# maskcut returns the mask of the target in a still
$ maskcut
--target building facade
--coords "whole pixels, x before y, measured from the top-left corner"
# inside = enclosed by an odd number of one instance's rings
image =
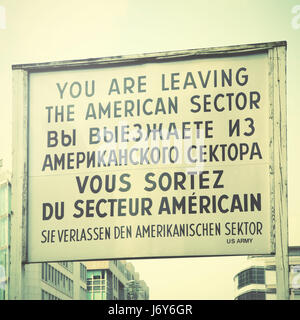
[[[48,263],[41,263],[29,264],[25,266],[25,276],[24,295],[24,299],[29,300],[86,300],[87,295],[86,286],[86,268],[84,264],[79,262],[66,262]]]
[[[82,263],[80,262],[34,263],[25,265],[25,270],[23,300],[83,300],[87,299],[92,300],[126,300],[130,299],[139,300],[149,300],[149,289],[145,282],[139,279],[139,275],[132,264],[122,260],[112,260],[110,261],[90,261]],[[10,279],[13,275],[10,274],[10,229],[11,205],[11,193],[10,174],[6,172],[0,172],[0,300],[5,300],[9,299],[9,285]]]
[[[144,280],[131,280],[130,282],[129,280],[125,286],[125,299],[128,300],[149,300],[149,289]]]
[[[89,261],[85,262],[87,269],[87,294],[88,300],[127,300],[131,298],[146,300],[149,300],[149,289],[145,282],[139,279],[139,275],[132,264],[122,260],[112,260],[108,261]],[[134,289],[139,294],[129,295],[132,293],[131,284],[135,284]]]
[[[275,256],[249,256],[245,265],[239,273],[234,276],[234,294],[236,300],[273,300],[277,299],[276,292],[276,271]],[[300,300],[300,246],[289,247],[289,284],[290,300]]]
[[[86,299],[87,295],[86,286],[86,268],[84,264],[79,262],[61,262],[57,263],[44,263],[26,264],[25,269],[24,284],[23,299],[28,300],[68,300],[72,299],[79,300]],[[9,300],[9,287],[10,279],[13,275],[10,272],[10,244],[11,242],[10,235],[11,199],[11,193],[10,174],[7,172],[0,172],[0,300]]]

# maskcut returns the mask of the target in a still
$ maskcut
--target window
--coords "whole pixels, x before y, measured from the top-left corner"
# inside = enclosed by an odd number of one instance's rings
[[[53,284],[54,280],[54,271],[55,271],[53,267],[51,267],[51,281]]]
[[[237,297],[237,300],[266,300],[266,293],[262,291],[251,291],[246,293],[245,293]]]
[[[73,273],[73,262],[63,261],[57,263],[59,263],[59,264],[72,273]]]
[[[51,273],[51,267],[48,263],[47,267],[48,271],[48,278],[47,276],[48,280],[49,281],[50,281]]]
[[[243,271],[238,274],[238,289],[239,289],[250,284],[264,284],[265,282],[265,272],[264,268],[254,267],[256,268],[251,268]]]
[[[74,291],[74,287],[73,280],[69,278],[58,270],[47,263],[43,263],[42,266],[42,280],[56,289],[61,292],[71,297],[73,297]],[[48,297],[47,300],[49,300]]]
[[[49,278],[49,271],[48,271],[50,267],[49,267],[48,263],[44,263],[44,279],[46,282]]]
[[[43,290],[41,291],[42,295],[42,300],[60,300],[59,298],[51,294],[46,291]]]
[[[90,300],[106,300],[107,297],[106,294],[107,289],[105,277],[105,271],[97,270],[96,270],[92,272],[88,272],[87,284],[88,298]]]
[[[42,263],[42,280],[45,280],[45,271],[46,263]]]
[[[86,281],[86,266],[81,263],[80,264],[80,279],[84,281]]]

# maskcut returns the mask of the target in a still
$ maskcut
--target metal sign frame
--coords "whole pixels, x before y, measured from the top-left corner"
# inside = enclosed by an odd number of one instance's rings
[[[144,54],[128,56],[52,62],[12,65],[13,75],[13,167],[12,190],[11,249],[11,260],[10,299],[21,299],[23,294],[24,266],[27,261],[27,248],[26,244],[28,208],[28,144],[29,90],[29,77],[30,73],[61,70],[69,70],[99,67],[119,66],[152,62],[160,62],[184,60],[209,57],[219,57],[260,53],[267,53],[269,62],[269,90],[270,112],[269,116],[270,126],[270,152],[271,160],[270,171],[272,232],[273,242],[273,252],[276,256],[277,278],[277,295],[279,299],[288,299],[288,233],[287,210],[287,156],[286,81],[286,41],[275,42],[189,50]]]

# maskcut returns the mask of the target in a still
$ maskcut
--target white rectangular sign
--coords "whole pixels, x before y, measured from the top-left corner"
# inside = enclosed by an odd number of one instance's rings
[[[270,138],[269,63],[267,51],[245,55],[211,56],[187,59],[116,64],[95,67],[48,70],[29,73],[28,154],[28,183],[27,258],[28,262],[71,260],[106,259],[150,257],[263,254],[272,252],[271,191],[270,164],[272,160],[270,145]]]

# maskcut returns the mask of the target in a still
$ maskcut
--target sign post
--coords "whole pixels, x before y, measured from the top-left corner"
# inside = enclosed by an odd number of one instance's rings
[[[273,208],[275,215],[275,256],[277,284],[277,299],[284,300],[289,300],[289,266],[288,243],[288,219],[287,196],[287,145],[286,92],[286,47],[276,47],[269,51],[270,69],[270,94],[271,108],[274,110],[272,114],[273,122],[274,138],[272,145],[274,152],[272,175],[274,175],[273,196]]]
[[[24,149],[15,162],[15,167],[23,165],[21,180],[14,180],[17,188],[22,180],[23,199],[21,230],[28,230],[23,240],[23,262],[108,259],[266,254],[283,252],[282,241],[288,241],[277,232],[287,226],[286,195],[286,175],[285,60],[275,60],[274,52],[285,54],[285,42],[270,43],[107,58],[22,65],[13,65],[13,72],[26,78],[23,97],[23,115],[19,111],[21,103],[15,105],[16,122],[21,124],[22,139],[14,139],[14,150],[19,150],[22,141]]]
[[[11,204],[12,208],[11,221],[11,230],[10,234],[11,242],[10,248],[11,252],[10,257],[10,272],[8,296],[10,300],[19,300],[23,299],[24,287],[25,261],[27,261],[26,255],[27,249],[26,250],[27,243],[26,238],[27,212],[28,180],[27,181],[28,174],[27,170],[28,154],[28,133],[28,75],[27,71],[21,70],[17,70],[13,72],[13,130],[12,134],[13,140],[13,162],[12,185],[12,199]]]

